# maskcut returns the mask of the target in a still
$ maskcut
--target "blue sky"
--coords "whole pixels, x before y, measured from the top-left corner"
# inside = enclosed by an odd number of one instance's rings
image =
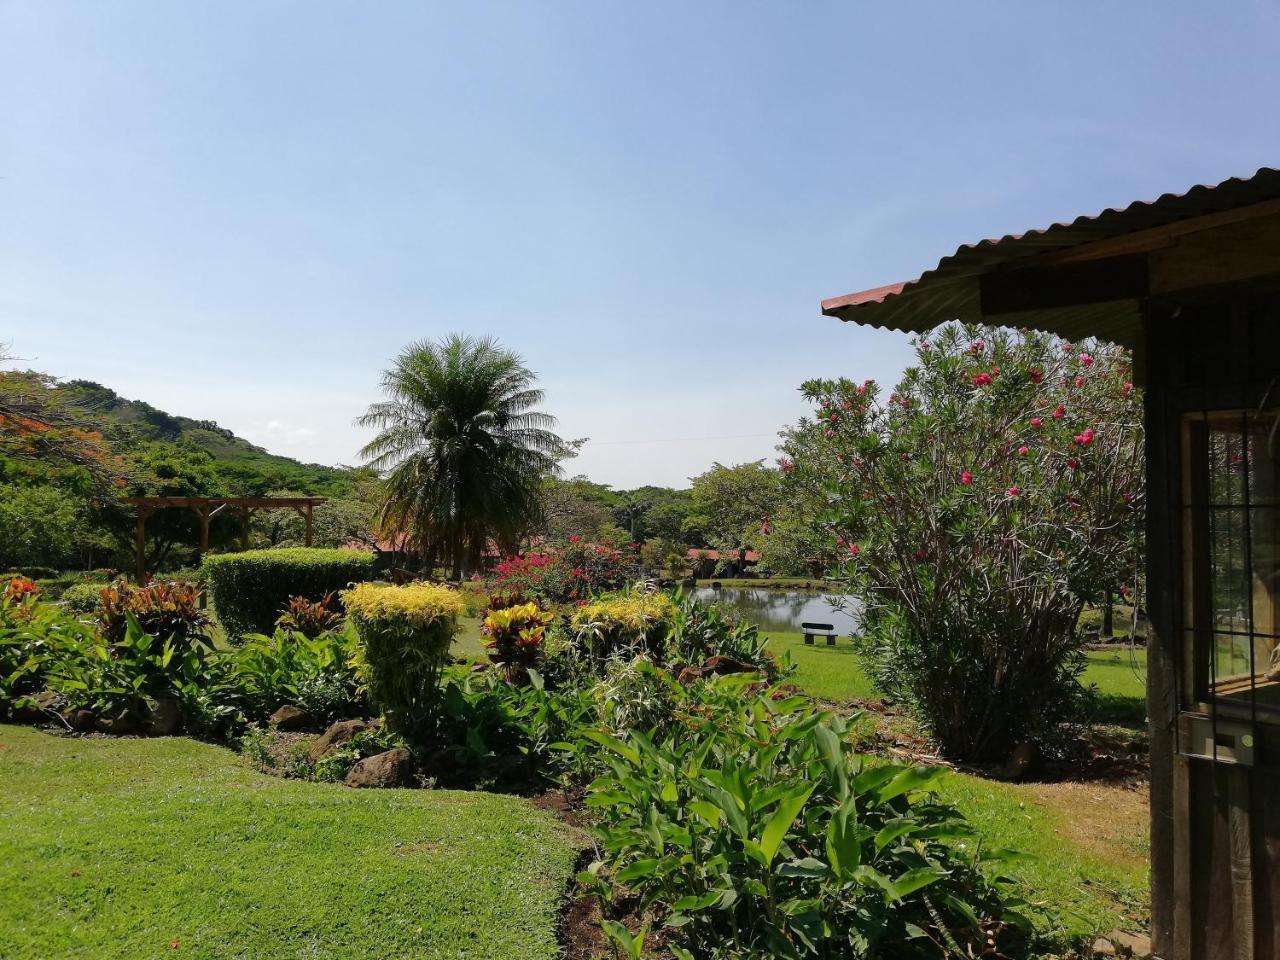
[[[378,373],[405,343],[455,330],[497,335],[539,372],[564,436],[592,438],[572,470],[615,485],[680,484],[712,463],[772,457],[775,431],[804,412],[796,386],[817,374],[893,379],[908,357],[904,338],[820,317],[819,299],[913,276],[961,244],[1280,164],[1280,7],[1267,2],[893,3],[486,2],[357,4],[330,2],[109,3],[0,0],[0,333],[35,368],[101,382],[175,413],[215,420],[274,451],[324,463],[352,462],[364,437],[350,422],[377,394]]]

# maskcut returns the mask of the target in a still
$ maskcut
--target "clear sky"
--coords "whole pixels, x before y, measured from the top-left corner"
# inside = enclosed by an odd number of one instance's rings
[[[234,2],[0,2],[0,339],[37,369],[100,382],[174,413],[215,420],[269,449],[310,461],[351,463],[364,437],[350,422],[377,395],[379,371],[405,343],[455,330],[496,335],[538,371],[564,436],[592,438],[572,470],[618,486],[680,484],[712,463],[772,457],[775,431],[804,412],[796,386],[816,374],[893,379],[908,357],[904,338],[820,317],[819,299],[914,276],[961,244],[1280,164],[1280,6],[1272,2],[694,2]]]

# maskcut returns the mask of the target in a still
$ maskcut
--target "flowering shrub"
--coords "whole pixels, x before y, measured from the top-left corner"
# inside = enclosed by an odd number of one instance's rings
[[[488,611],[483,624],[483,631],[487,637],[486,645],[490,651],[490,657],[511,682],[527,678],[528,668],[536,666],[542,657],[547,626],[554,620],[554,613],[543,610],[535,601]]]
[[[572,539],[562,548],[541,553],[529,553],[504,560],[493,569],[491,589],[495,592],[533,598],[549,604],[572,603],[587,599],[600,590],[616,589],[624,583],[627,575],[623,554],[613,548]]]
[[[9,580],[3,595],[4,599],[12,603],[19,603],[25,600],[38,597],[40,593],[40,588],[34,581],[22,576],[15,576]]]
[[[819,412],[789,432],[783,449],[792,463],[787,480],[821,492],[830,506],[822,521],[844,558],[839,572],[867,608],[864,623],[878,682],[913,706],[949,756],[995,759],[1022,741],[1052,732],[1074,709],[1082,660],[1075,628],[1083,604],[1132,577],[1143,503],[1141,409],[1130,379],[1130,357],[1120,348],[1091,343],[1081,349],[1047,335],[948,325],[916,344],[916,361],[886,402],[873,382],[817,380],[802,387]]]

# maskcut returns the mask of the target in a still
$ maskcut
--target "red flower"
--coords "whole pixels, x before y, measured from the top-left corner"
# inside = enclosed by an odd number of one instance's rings
[[[1022,456],[1026,456],[1029,452],[1029,446],[1023,445],[1018,448],[1018,453]]]
[[[1064,352],[1070,352],[1073,348],[1070,343],[1065,343],[1061,346]]]
[[[1134,498],[1132,494],[1127,493],[1123,495],[1123,500],[1127,503],[1131,503]]]
[[[1070,470],[1074,470],[1078,469],[1079,465],[1079,461],[1074,458],[1067,458],[1066,464]]]
[[[1028,368],[1028,373],[1033,384],[1039,384],[1043,378],[1043,373],[1039,369],[1032,367],[1034,368]]]
[[[850,555],[856,557],[859,553],[859,546],[855,543],[849,545],[849,551]]]
[[[829,428],[824,431],[824,438],[832,438],[834,435],[834,431]]]
[[[970,352],[974,352],[982,350],[985,348],[985,340],[979,339],[970,344],[969,349]]]
[[[1133,384],[1130,382],[1125,382],[1122,387],[1122,395],[1127,395],[1131,392],[1133,388]]]
[[[1094,439],[1094,432],[1091,428],[1087,428],[1080,434],[1074,436],[1074,442],[1078,445],[1084,447],[1090,446]]]
[[[992,377],[986,373],[981,373],[972,377],[972,382],[974,386],[982,387],[988,385],[992,382]]]
[[[1079,375],[1074,378],[1073,384],[1077,389],[1084,386],[1085,381],[1084,377]]]
[[[1010,497],[1016,497],[1021,493],[1020,488],[1016,485],[1015,485],[1008,488],[1008,493]]]
[[[960,480],[963,485],[972,486],[973,478],[971,471],[966,470],[961,473]]]
[[[828,417],[829,421],[833,424],[837,423],[839,421],[839,417],[837,413],[833,412]]]
[[[1051,415],[1055,419],[1062,419],[1065,413],[1065,408],[1062,404],[1058,404]]]
[[[784,457],[780,462],[780,468],[784,474],[789,474],[793,468],[793,464],[791,460]]]
[[[1089,367],[1093,365],[1095,361],[1091,356],[1085,353],[1080,353],[1079,358],[1080,362]]]
[[[921,349],[926,350],[930,349],[930,345],[928,341],[921,341],[920,345]]]
[[[1035,417],[1030,420],[1031,426],[1039,428],[1043,426],[1043,422],[1042,418]]]

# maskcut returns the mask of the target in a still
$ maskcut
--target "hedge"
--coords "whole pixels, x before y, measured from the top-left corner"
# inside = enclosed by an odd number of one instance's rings
[[[299,595],[316,602],[329,593],[372,578],[375,559],[372,553],[355,550],[316,548],[282,548],[213,555],[204,560],[201,569],[219,618],[229,637],[236,640],[249,633],[270,633],[290,598]]]

